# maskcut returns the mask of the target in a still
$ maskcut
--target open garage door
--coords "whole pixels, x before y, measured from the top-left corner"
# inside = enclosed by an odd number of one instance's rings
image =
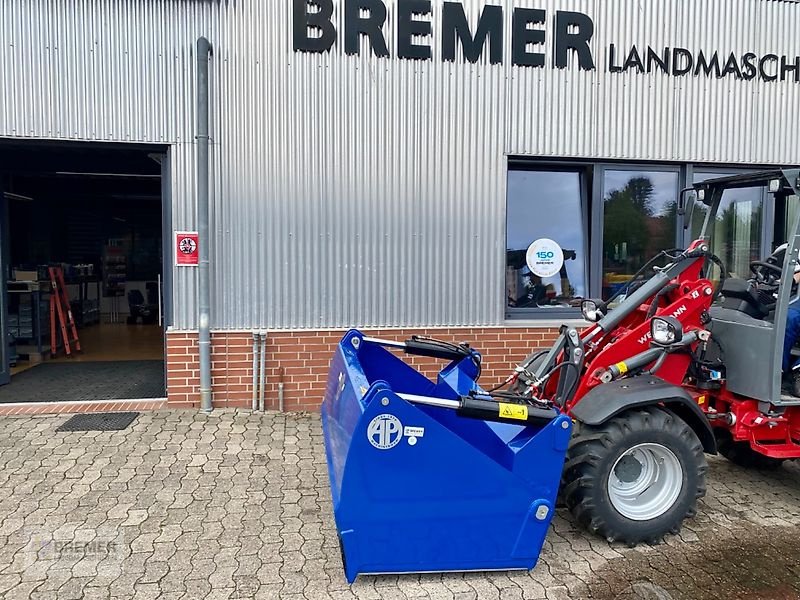
[[[2,344],[0,344],[0,385],[7,385],[10,381],[10,369],[12,361],[10,339],[8,329],[8,317],[6,283],[10,275],[9,256],[9,233],[8,206],[6,197],[0,179],[0,280],[3,280],[0,284],[0,334],[2,338]]]
[[[121,144],[0,140],[0,162],[2,241],[2,291],[0,301],[4,342],[0,364],[0,393],[0,403],[67,402],[162,399],[166,396],[164,349],[164,274],[171,266],[163,230],[171,225],[161,196],[169,184],[163,180],[165,147]]]

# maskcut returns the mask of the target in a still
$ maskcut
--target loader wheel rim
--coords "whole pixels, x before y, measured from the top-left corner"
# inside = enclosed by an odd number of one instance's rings
[[[680,496],[683,482],[683,468],[675,453],[664,445],[653,443],[643,443],[630,448],[616,460],[609,474],[607,489],[610,501],[615,510],[628,519],[639,521],[645,521],[657,518],[665,513],[673,506]]]

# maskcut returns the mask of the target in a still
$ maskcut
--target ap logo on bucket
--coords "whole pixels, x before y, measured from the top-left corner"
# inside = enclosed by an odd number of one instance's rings
[[[398,418],[390,414],[381,414],[372,419],[368,426],[367,435],[369,442],[376,448],[383,450],[392,448],[398,444],[402,437],[403,428],[401,423]]]

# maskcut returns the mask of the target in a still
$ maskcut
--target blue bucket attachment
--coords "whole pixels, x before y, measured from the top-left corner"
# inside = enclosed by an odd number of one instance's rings
[[[406,573],[483,570],[532,569],[537,562],[553,512],[571,429],[570,418],[553,412],[553,419],[540,425],[498,423],[468,418],[449,408],[419,404],[400,397],[419,396],[456,400],[478,388],[475,380],[479,371],[471,357],[454,361],[441,371],[435,384],[382,346],[353,329],[342,339],[332,360],[321,413],[335,519],[340,541],[346,578],[352,583],[359,574]]]

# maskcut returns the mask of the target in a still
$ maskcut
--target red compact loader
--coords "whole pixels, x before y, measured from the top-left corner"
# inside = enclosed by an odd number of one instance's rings
[[[503,400],[554,407],[572,417],[575,426],[563,473],[561,495],[579,523],[606,538],[631,543],[654,541],[679,529],[684,518],[694,515],[697,499],[705,495],[706,453],[719,453],[742,465],[774,465],[785,459],[800,457],[800,399],[782,389],[784,337],[790,303],[799,297],[794,275],[798,270],[800,243],[800,169],[788,169],[715,179],[683,191],[679,207],[690,227],[693,213],[706,212],[701,235],[685,251],[665,252],[649,263],[611,301],[583,301],[582,313],[593,325],[580,332],[564,326],[553,348],[529,356],[504,383],[510,387]],[[773,238],[778,249],[764,260],[750,261],[747,277],[733,276],[716,254],[754,253],[750,239],[735,239],[742,227],[730,227],[727,207],[741,190],[757,191],[776,216]]]

